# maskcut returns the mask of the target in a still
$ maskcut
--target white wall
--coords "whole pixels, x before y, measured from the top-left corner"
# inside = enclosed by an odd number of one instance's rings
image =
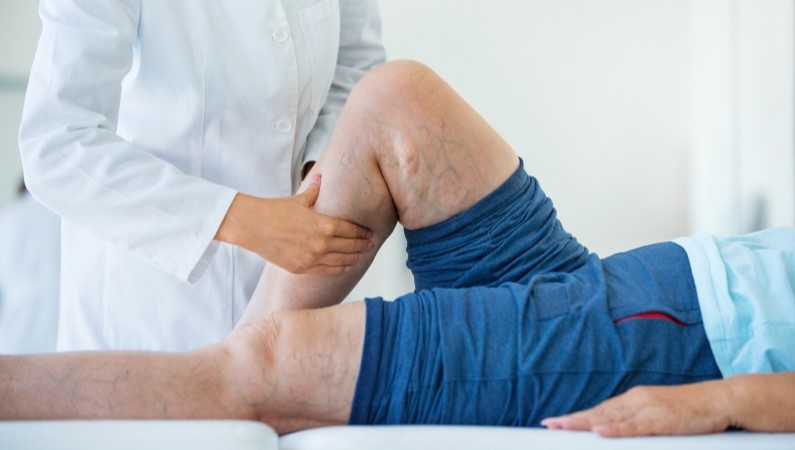
[[[453,85],[512,144],[555,201],[566,226],[592,248],[604,254],[649,241],[669,238],[687,232],[687,15],[687,0],[503,0],[492,2],[469,0],[382,0],[385,24],[384,37],[391,58],[414,58],[429,64]]]
[[[795,225],[795,144],[793,138],[795,122],[795,28],[795,11],[792,0],[691,0],[692,82],[692,203],[691,225],[695,229],[703,229],[716,234],[739,234],[770,226]]]
[[[12,199],[21,173],[21,165],[18,154],[17,135],[24,93],[24,84],[29,71],[40,29],[40,25],[37,13],[37,0],[4,0],[0,6],[0,68],[0,208]]]

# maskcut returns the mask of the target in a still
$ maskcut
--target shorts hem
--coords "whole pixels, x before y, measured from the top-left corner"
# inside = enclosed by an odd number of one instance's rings
[[[354,425],[368,423],[367,419],[369,415],[370,403],[374,393],[375,382],[380,364],[380,350],[382,346],[382,328],[384,300],[380,297],[365,299],[366,315],[364,339],[359,372],[355,388],[349,419],[349,424]]]

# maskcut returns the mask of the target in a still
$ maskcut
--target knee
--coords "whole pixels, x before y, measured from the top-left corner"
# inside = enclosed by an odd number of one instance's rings
[[[226,396],[230,405],[235,405],[237,416],[257,420],[266,420],[271,412],[261,406],[267,404],[267,399],[277,398],[280,394],[278,387],[285,385],[286,380],[284,376],[289,359],[288,355],[295,351],[294,347],[299,342],[291,342],[290,338],[285,336],[285,326],[289,327],[293,325],[289,314],[277,312],[262,319],[243,324],[235,328],[222,345],[227,356],[224,367]]]
[[[351,93],[346,106],[356,110],[363,119],[356,122],[362,125],[378,144],[376,147],[377,159],[382,163],[389,161],[389,165],[399,178],[403,179],[416,177],[422,153],[429,150],[423,141],[427,136],[418,130],[418,123],[424,131],[432,130],[446,114],[445,108],[450,104],[444,97],[450,90],[440,77],[428,67],[420,63],[407,60],[400,60],[387,63],[374,70],[360,80]]]
[[[442,81],[430,68],[418,62],[407,60],[399,60],[386,63],[369,73],[359,81],[352,91],[348,101],[366,109],[372,114],[380,118],[394,117],[401,114],[414,114],[421,110],[423,103],[429,101],[429,96],[437,90]]]
[[[259,367],[263,371],[269,371],[277,362],[281,339],[281,321],[276,314],[271,314],[264,318],[238,325],[225,341],[224,345],[234,364],[239,367]],[[251,374],[250,369],[231,372],[237,374]]]
[[[244,324],[236,328],[227,340],[227,344],[232,351],[240,355],[240,360],[249,363],[253,360],[272,369],[278,369],[279,365],[283,363],[283,356],[291,351],[288,347],[291,339],[285,339],[285,334],[289,334],[289,330],[294,327],[291,311],[276,311],[259,320]]]

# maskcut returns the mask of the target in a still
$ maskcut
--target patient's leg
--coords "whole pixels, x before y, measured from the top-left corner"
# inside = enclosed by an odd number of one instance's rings
[[[226,343],[183,354],[130,352],[69,354],[0,358],[0,418],[257,418],[284,432],[317,425],[346,423],[349,416],[361,357],[365,325],[365,307],[363,302],[314,310],[280,311],[263,318],[267,310],[327,305],[339,302],[365,271],[375,254],[375,248],[352,272],[340,277],[294,276],[269,265],[243,325],[237,327]],[[363,224],[373,230],[375,242],[380,246],[399,219],[408,229],[424,227],[444,220],[471,206],[499,186],[515,171],[519,160],[509,147],[461,98],[424,66],[404,62],[388,64],[365,78],[353,91],[326,152],[313,171],[322,174],[322,187],[316,209]]]
[[[0,356],[0,419],[32,420],[37,419],[235,419],[262,420],[281,433],[308,427],[347,423],[356,379],[364,332],[364,304],[356,303],[317,310],[278,312],[270,317],[236,329],[225,343],[183,353],[133,352],[98,352],[66,353],[31,356]]]
[[[334,277],[290,274],[273,265],[268,265],[242,322],[265,316],[270,310],[318,307],[339,303],[360,279],[398,220],[409,230],[438,223],[473,205],[504,182],[518,166],[518,158],[505,141],[462,99],[443,81],[426,67],[416,63],[401,61],[387,64],[368,75],[354,88],[342,113],[328,147],[312,172],[322,174],[320,197],[314,207],[321,212],[358,223],[372,230],[375,247],[347,274]]]
[[[365,325],[365,306],[363,301],[319,309],[278,311],[267,318],[236,327],[226,344],[231,351],[235,366],[230,372],[235,380],[227,391],[235,394],[232,404],[241,405],[238,410],[246,412],[244,416],[265,422],[280,433],[321,426],[346,424],[350,415],[362,351]]]
[[[365,327],[365,307],[362,302],[314,310],[280,311],[261,319],[267,310],[326,305],[339,302],[367,268],[375,254],[375,250],[352,271],[341,277],[294,276],[269,265],[243,325],[237,327],[226,343],[183,354],[149,353],[112,353],[68,354],[0,359],[0,418],[258,418],[282,432],[313,426],[345,423],[349,416],[361,357]],[[516,156],[502,139],[459,97],[433,73],[419,64],[402,62],[387,65],[365,78],[352,93],[327,151],[313,171],[323,174],[321,194],[316,206],[320,211],[358,222],[372,229],[378,246],[386,239],[398,219],[411,230],[440,222],[475,204],[509,177],[519,164]]]

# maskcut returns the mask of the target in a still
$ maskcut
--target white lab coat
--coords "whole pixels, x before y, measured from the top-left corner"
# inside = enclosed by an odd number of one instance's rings
[[[42,0],[40,6],[43,28],[31,74],[20,132],[20,145],[27,185],[37,198],[63,217],[60,350],[118,348],[181,350],[221,341],[241,316],[265,263],[253,253],[212,240],[237,191],[264,197],[287,196],[296,190],[304,162],[316,159],[326,143],[351,87],[365,72],[384,60],[376,0]]]
[[[25,354],[50,352],[55,351],[58,322],[58,312],[60,249],[60,222],[59,217],[34,200],[30,194],[25,193],[0,212],[0,354]]]

